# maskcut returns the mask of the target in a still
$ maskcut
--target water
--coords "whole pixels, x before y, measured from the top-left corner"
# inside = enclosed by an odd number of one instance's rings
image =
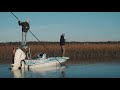
[[[9,64],[5,65],[6,64],[0,65],[0,78],[120,78],[120,64],[114,63],[98,63],[96,64],[81,64],[67,65],[62,67],[54,66],[41,68],[26,70],[17,70],[13,71],[9,70],[10,66]]]

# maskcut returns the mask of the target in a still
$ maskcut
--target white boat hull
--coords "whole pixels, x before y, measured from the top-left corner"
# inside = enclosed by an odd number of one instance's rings
[[[46,67],[56,65],[61,64],[67,61],[68,58],[69,60],[69,57],[50,57],[46,59],[41,59],[43,60],[39,59],[41,60],[37,59],[39,60],[34,59],[30,60],[23,60],[21,63],[21,69],[29,69],[42,67]],[[19,66],[15,66],[11,68],[14,70],[19,68],[17,67]]]

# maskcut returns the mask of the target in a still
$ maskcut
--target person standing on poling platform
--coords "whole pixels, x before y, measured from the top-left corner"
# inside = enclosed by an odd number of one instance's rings
[[[64,57],[65,57],[65,43],[66,39],[64,38],[65,34],[63,33],[60,37],[60,42],[61,52],[61,56]]]
[[[18,21],[19,26],[22,26],[22,46],[26,46],[26,41],[27,33],[30,28],[30,26],[29,22],[30,22],[28,18],[25,22]]]

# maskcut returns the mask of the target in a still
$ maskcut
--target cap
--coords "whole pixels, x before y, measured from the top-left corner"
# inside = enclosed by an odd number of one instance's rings
[[[65,33],[61,34],[64,36],[65,36]]]
[[[28,19],[25,21],[29,23],[31,21]]]

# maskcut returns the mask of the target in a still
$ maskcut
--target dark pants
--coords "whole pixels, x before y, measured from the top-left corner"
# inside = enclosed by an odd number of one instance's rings
[[[13,54],[12,63],[13,65],[14,63],[14,56]]]

